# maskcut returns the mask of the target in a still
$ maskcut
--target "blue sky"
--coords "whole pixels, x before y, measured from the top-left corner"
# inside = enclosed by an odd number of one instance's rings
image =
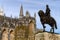
[[[56,20],[58,29],[56,30],[55,31],[55,32],[60,33],[60,17],[59,19],[60,15],[60,0],[0,0],[0,7],[2,7],[4,11],[4,13],[7,14],[5,15],[10,17],[12,14],[13,17],[17,17],[18,19],[19,16],[21,3],[23,6],[24,16],[27,10],[28,10],[31,16],[34,17],[34,13],[36,13],[36,22],[37,26],[36,24],[37,28],[42,29],[43,28],[40,21],[39,17],[37,13],[39,10],[43,10],[45,13],[46,8],[46,4],[48,4],[50,9],[51,9],[51,16]],[[46,30],[49,31],[50,26],[49,25],[45,25],[47,26]]]

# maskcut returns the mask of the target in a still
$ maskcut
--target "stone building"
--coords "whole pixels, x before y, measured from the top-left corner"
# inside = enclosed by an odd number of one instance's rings
[[[12,18],[12,16],[10,17],[6,17],[3,11],[3,9],[0,9],[0,40],[60,40],[60,34],[54,34],[56,33],[53,34],[49,32],[43,32],[43,30],[37,30],[36,27],[36,14],[34,14],[34,17],[31,17],[30,13],[29,15],[29,11],[26,11],[26,15],[24,17],[23,12],[23,6],[21,5],[20,11],[19,18]]]
[[[23,6],[21,5],[19,18],[12,18],[12,16],[10,17],[6,17],[5,14],[3,16],[3,10],[1,8],[0,12],[1,16],[0,14],[0,40],[31,40],[31,39],[29,39],[30,34],[32,37],[32,33],[33,35],[35,33],[36,25],[36,19],[35,21],[36,15],[34,13],[34,17],[31,17],[28,10],[27,12],[26,10],[26,16],[23,15]],[[34,40],[34,36],[32,39],[33,39]],[[18,39],[16,39],[16,38],[17,38]]]

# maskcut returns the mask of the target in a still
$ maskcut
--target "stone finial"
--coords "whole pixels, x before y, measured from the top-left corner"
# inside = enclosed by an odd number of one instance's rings
[[[30,17],[30,15],[28,11],[26,11],[26,17]]]
[[[36,13],[34,13],[34,18],[36,18]]]
[[[12,14],[11,16],[11,24],[12,22]]]
[[[6,16],[4,13],[4,22],[6,22],[6,18],[5,20]]]

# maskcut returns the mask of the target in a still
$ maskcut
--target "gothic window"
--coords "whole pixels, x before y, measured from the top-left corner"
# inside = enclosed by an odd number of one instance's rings
[[[5,28],[2,32],[2,40],[8,40],[8,33],[6,29]]]
[[[12,29],[10,32],[10,40],[14,40],[14,33]]]

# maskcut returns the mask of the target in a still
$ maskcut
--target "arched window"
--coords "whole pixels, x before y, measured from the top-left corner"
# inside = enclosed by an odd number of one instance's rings
[[[2,34],[2,40],[8,40],[8,33],[6,29],[3,29]]]
[[[14,31],[12,29],[10,32],[10,40],[14,40]]]

